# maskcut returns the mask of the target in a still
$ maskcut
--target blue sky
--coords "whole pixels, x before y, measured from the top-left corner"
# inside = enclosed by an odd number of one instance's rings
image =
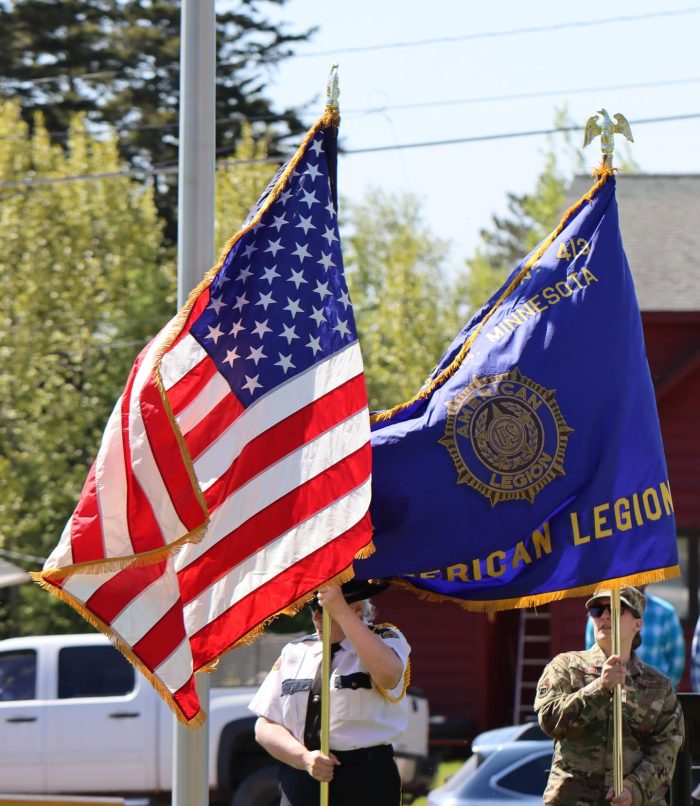
[[[298,30],[315,24],[320,30],[271,76],[269,93],[279,105],[299,105],[309,101],[309,124],[322,109],[326,77],[334,60],[340,63],[342,135],[346,148],[353,149],[546,129],[552,127],[555,108],[565,105],[574,121],[581,124],[602,106],[631,120],[700,113],[700,68],[696,57],[700,28],[700,6],[678,0],[624,0],[578,4],[543,0],[527,3],[504,0],[477,3],[466,0],[382,0],[290,0],[282,9],[269,12]],[[537,136],[344,156],[339,167],[340,194],[358,200],[370,186],[412,191],[423,198],[426,221],[435,234],[453,241],[452,259],[457,264],[474,251],[480,228],[489,224],[491,213],[504,211],[507,191],[529,192],[542,166],[547,137]],[[632,126],[635,140],[631,153],[646,173],[700,173],[700,118],[681,121]],[[586,165],[592,168],[600,159],[598,141],[586,150]],[[590,23],[622,17],[635,18],[598,24]],[[455,41],[409,44],[450,38]],[[506,96],[504,100],[477,100]],[[402,47],[376,47],[403,43]]]

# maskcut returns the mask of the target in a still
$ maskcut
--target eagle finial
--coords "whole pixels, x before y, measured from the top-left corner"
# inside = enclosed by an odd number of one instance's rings
[[[614,148],[614,134],[618,133],[623,135],[629,142],[634,142],[629,123],[623,115],[617,112],[614,116],[614,123],[604,108],[589,118],[585,126],[583,147],[589,145],[596,136],[601,135],[601,148],[604,164],[611,165]],[[602,117],[602,122],[598,123],[598,116]]]

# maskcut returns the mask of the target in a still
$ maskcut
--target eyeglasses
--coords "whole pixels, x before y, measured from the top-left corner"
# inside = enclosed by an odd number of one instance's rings
[[[608,603],[603,605],[598,605],[590,606],[588,609],[589,614],[594,618],[599,618],[603,616],[605,612],[611,613],[611,607]],[[621,604],[620,611],[621,615],[625,613],[630,608],[624,604]]]

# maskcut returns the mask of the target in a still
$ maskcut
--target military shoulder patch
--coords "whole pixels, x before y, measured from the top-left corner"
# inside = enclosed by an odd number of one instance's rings
[[[372,628],[373,632],[383,639],[396,639],[400,637],[394,626],[395,625],[383,624],[381,625],[374,625]]]

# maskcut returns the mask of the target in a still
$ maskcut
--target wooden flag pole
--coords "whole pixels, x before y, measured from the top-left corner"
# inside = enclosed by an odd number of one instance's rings
[[[331,617],[325,607],[322,612],[322,667],[321,690],[321,725],[320,736],[321,752],[327,756],[330,751],[330,697],[330,647]],[[329,806],[329,782],[320,782],[320,806]]]

